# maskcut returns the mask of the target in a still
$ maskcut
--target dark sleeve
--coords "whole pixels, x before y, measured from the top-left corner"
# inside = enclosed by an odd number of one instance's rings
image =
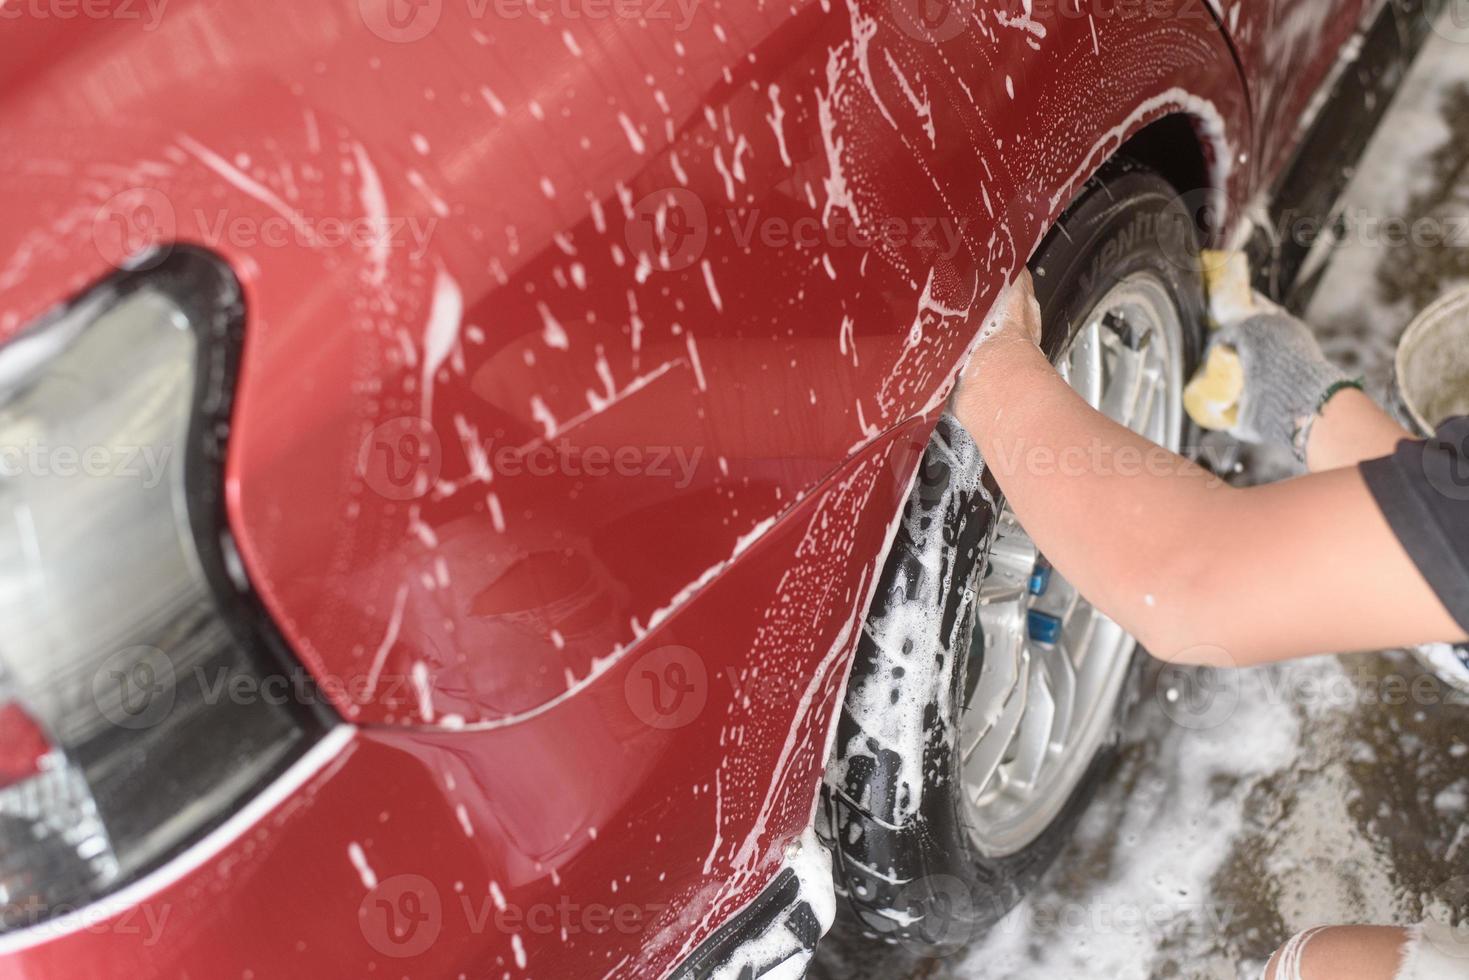
[[[1432,588],[1460,626],[1469,632],[1469,417],[1459,417],[1442,424],[1434,438],[1420,441],[1403,440],[1391,456],[1362,463],[1359,469],[1387,521]]]

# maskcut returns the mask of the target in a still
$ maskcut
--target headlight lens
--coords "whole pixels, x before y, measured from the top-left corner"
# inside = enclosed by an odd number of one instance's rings
[[[0,931],[22,927],[87,903],[154,868],[195,841],[301,754],[330,721],[291,660],[250,594],[223,520],[222,465],[241,315],[238,286],[216,261],[182,249],[152,271],[120,274],[0,349],[0,674]]]

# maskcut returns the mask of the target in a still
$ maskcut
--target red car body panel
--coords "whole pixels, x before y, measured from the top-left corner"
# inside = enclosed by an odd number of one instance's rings
[[[1303,124],[1310,121],[1309,107],[1322,82],[1340,58],[1344,47],[1359,28],[1365,11],[1381,5],[1373,0],[1337,0],[1331,3],[1303,3],[1290,0],[1223,0],[1222,17],[1239,54],[1252,95],[1255,142],[1260,149],[1255,158],[1255,174],[1265,183],[1284,163],[1300,136]]]
[[[1197,124],[1222,194],[1236,209],[1259,185],[1249,98],[1226,36],[1208,12],[1037,18],[1007,7],[978,11],[965,31],[916,24],[901,3],[703,5],[635,19],[574,2],[552,20],[449,0],[390,10],[379,0],[300,6],[173,1],[156,23],[21,19],[7,27],[0,241],[0,340],[143,246],[174,241],[203,244],[231,264],[245,288],[249,323],[228,467],[230,517],[253,581],[283,632],[355,733],[250,822],[214,835],[196,863],[156,871],[96,914],[0,939],[0,975],[486,975],[655,977],[666,972],[760,891],[808,825],[860,618],[925,441],[984,312],[1076,190],[1134,132],[1171,113]],[[487,894],[523,910],[572,904],[638,910],[635,927],[604,930],[485,923]],[[423,907],[425,881],[441,902],[434,942],[421,950],[381,937],[385,917]],[[153,942],[136,909],[170,916]],[[391,244],[340,239],[360,228],[389,233]]]
[[[641,658],[622,660],[586,692],[524,722],[487,731],[366,730],[261,821],[226,839],[218,854],[187,875],[162,874],[62,938],[49,939],[0,959],[0,976],[327,976],[422,976],[659,977],[758,893],[781,863],[785,847],[809,824],[828,720],[840,703],[846,660],[860,620],[844,608],[868,583],[833,580],[832,565],[883,547],[889,522],[870,503],[894,492],[894,477],[923,447],[915,421],[840,474],[830,494],[814,495],[728,572],[728,587],[701,591],[664,629],[665,641],[703,651],[706,664],[737,663],[775,631],[790,635],[788,672],[768,678],[711,676],[690,711],[654,728],[623,693]],[[777,582],[806,583],[803,596],[763,623],[741,614],[750,603],[773,604]],[[350,856],[355,844],[373,878],[365,878]],[[731,718],[745,727],[737,737],[723,731]],[[822,533],[838,521],[849,530],[839,536]]]

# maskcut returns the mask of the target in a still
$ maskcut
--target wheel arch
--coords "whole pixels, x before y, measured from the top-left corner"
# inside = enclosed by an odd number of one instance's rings
[[[1213,151],[1202,134],[1203,121],[1184,112],[1177,112],[1148,123],[1127,139],[1115,154],[1145,166],[1164,178],[1181,193],[1204,189],[1221,191],[1213,177],[1211,159]]]
[[[878,715],[876,709],[842,713],[824,788],[821,831],[834,853],[848,925],[889,940],[908,942],[944,955],[978,935],[1020,901],[1029,880],[1043,872],[1056,852],[1058,838],[956,873],[949,863],[934,859],[933,847],[958,840],[958,816],[944,799],[931,799],[926,782],[932,769],[934,741],[947,744],[959,714],[938,700],[903,691],[884,704],[858,690],[859,699],[880,707],[882,725],[868,726],[862,719]],[[1138,128],[1093,170],[1052,229],[1084,207],[1113,214],[1140,173],[1153,173],[1148,161],[1174,147],[1183,153],[1157,181],[1148,198],[1174,209],[1195,190],[1210,196],[1218,184],[1193,182],[1194,175],[1210,173],[1210,161],[1192,117],[1181,111]],[[980,515],[974,526],[954,535],[954,562],[926,561],[898,552],[897,562],[940,570],[954,581],[966,580],[960,567],[984,558],[971,552],[973,534],[987,536],[999,490],[991,472],[981,466],[983,487],[965,489],[970,481],[953,466],[936,465],[936,460],[964,458],[954,443],[967,435],[941,420],[935,436],[938,452],[927,457],[903,516],[903,530],[925,528],[940,514]],[[898,672],[886,661],[901,662],[881,647],[888,631],[867,620],[854,661],[847,702],[860,676],[880,687],[889,678],[919,677],[905,662]],[[889,555],[879,585],[879,596],[898,597],[900,605],[928,603],[930,596]],[[1073,823],[1109,765],[1101,753],[1087,767],[1054,825]],[[930,602],[936,609],[927,619],[939,624],[939,671],[951,669],[957,650],[949,641],[952,618],[937,615],[942,603]],[[891,729],[923,732],[924,745],[896,745],[887,737]],[[906,546],[916,554],[923,547],[901,535],[894,548]],[[885,609],[874,604],[872,616],[887,617]],[[1196,221],[1201,209],[1188,209]],[[910,778],[916,767],[922,780]]]

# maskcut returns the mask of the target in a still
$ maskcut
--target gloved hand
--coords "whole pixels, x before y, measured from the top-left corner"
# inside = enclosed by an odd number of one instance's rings
[[[1241,441],[1286,446],[1304,464],[1311,426],[1330,398],[1344,387],[1362,387],[1327,361],[1309,327],[1280,308],[1275,308],[1222,328],[1214,335],[1211,345],[1225,345],[1237,352],[1244,377],[1236,424],[1227,431]]]

